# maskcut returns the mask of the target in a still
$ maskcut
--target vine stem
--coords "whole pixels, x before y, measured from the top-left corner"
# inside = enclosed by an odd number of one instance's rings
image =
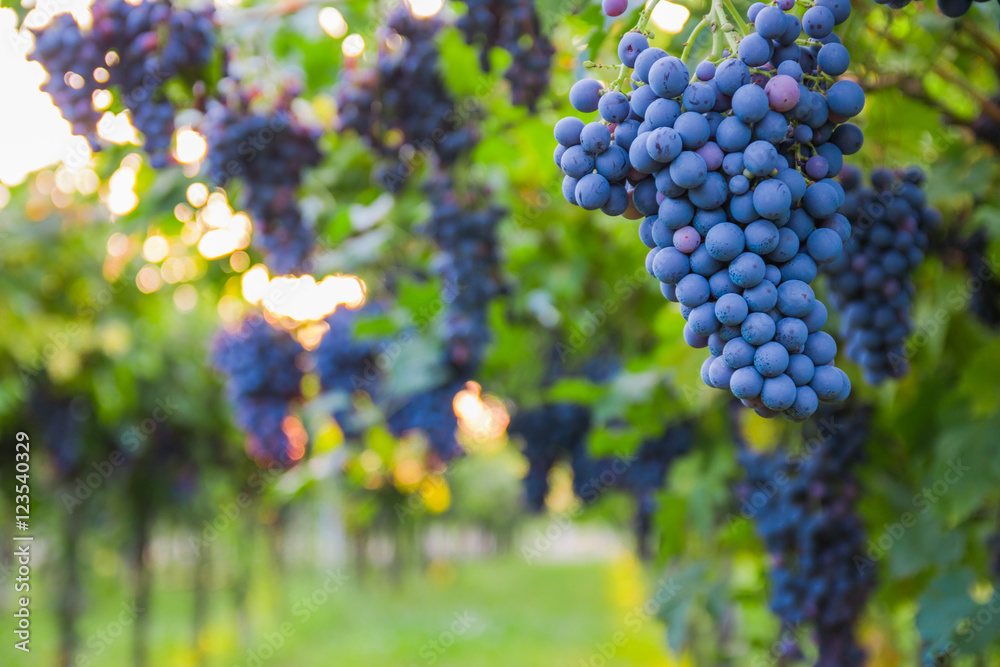
[[[639,17],[637,24],[631,31],[636,31],[643,32],[648,25],[653,11],[661,0],[649,0]],[[620,69],[618,76],[611,86],[611,90],[624,92],[623,88],[628,79],[628,68],[623,64]]]
[[[742,37],[746,36],[749,32],[749,26],[743,19],[741,14],[731,0],[723,0],[722,4],[724,8],[730,12],[733,22],[737,27]]]

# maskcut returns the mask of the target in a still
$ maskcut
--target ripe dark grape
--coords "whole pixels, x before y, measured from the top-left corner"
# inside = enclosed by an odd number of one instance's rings
[[[602,5],[603,10],[609,17],[617,17],[623,14],[628,8],[628,0],[603,0]]]
[[[215,184],[226,187],[233,178],[242,182],[240,203],[254,223],[254,243],[265,252],[269,267],[278,274],[289,273],[302,268],[314,244],[314,233],[306,224],[297,203],[297,192],[306,169],[319,165],[322,156],[318,148],[319,131],[302,125],[289,110],[285,101],[268,115],[250,110],[250,99],[244,96],[235,96],[222,102],[213,101],[207,111],[203,128],[208,147],[204,168]]]
[[[499,47],[509,52],[514,60],[504,75],[510,84],[514,103],[535,110],[538,101],[548,88],[550,63],[556,50],[541,30],[541,25],[533,0],[462,0],[467,7],[467,13],[458,19],[457,24],[468,43],[477,45],[481,48],[480,63],[482,70],[490,72],[490,50]]]
[[[210,62],[215,44],[213,9],[195,11],[176,8],[169,2],[155,2],[148,0],[135,4],[121,0],[96,0],[92,7],[92,28],[84,32],[70,14],[57,14],[49,26],[33,31],[36,36],[35,48],[29,58],[40,63],[50,76],[41,88],[49,94],[76,134],[86,138],[94,150],[100,150],[97,125],[104,113],[95,109],[92,100],[95,92],[113,88],[130,113],[132,123],[144,138],[144,145],[154,169],[166,166],[174,130],[174,107],[167,97],[166,87],[170,80],[182,73],[199,70]]]
[[[839,214],[849,222],[850,238],[843,244],[844,252],[825,267],[834,304],[843,312],[842,332],[847,341],[847,355],[864,368],[866,381],[877,384],[888,378],[900,378],[908,371],[908,356],[905,350],[905,339],[912,331],[911,313],[914,290],[911,276],[921,263],[928,248],[928,234],[940,225],[941,213],[927,205],[921,186],[925,177],[919,169],[894,172],[878,168],[871,173],[872,187],[863,187],[861,171],[849,167],[839,178],[847,196]],[[835,246],[841,239],[837,231],[831,228],[838,218],[821,221],[822,227],[812,232],[809,238],[810,244],[823,233],[820,243]]]
[[[301,396],[302,373],[296,362],[304,349],[288,332],[274,328],[261,317],[252,317],[245,320],[237,331],[223,333],[216,337],[212,349],[212,363],[226,378],[227,397],[233,408],[237,425],[247,432],[250,452],[256,457],[285,466],[294,465],[289,439],[283,428],[283,422],[290,413],[290,405]]]
[[[834,81],[830,74],[846,72],[850,58],[831,30],[849,17],[849,2],[825,0],[806,10],[802,21],[788,12],[795,2],[753,6],[748,15],[757,30],[742,38],[736,55],[698,65],[694,82],[686,63],[649,44],[645,36],[635,31],[623,35],[617,52],[636,83],[629,94],[591,78],[577,82],[570,91],[570,104],[581,113],[599,112],[611,134],[610,146],[594,125],[575,118],[562,119],[556,126],[557,153],[567,201],[582,208],[643,218],[639,235],[650,249],[646,265],[668,300],[679,302],[686,321],[683,337],[692,347],[711,349],[701,376],[712,387],[730,390],[761,416],[805,420],[816,411],[819,402],[840,402],[851,392],[847,375],[834,368],[793,378],[780,368],[796,355],[811,356],[799,332],[814,336],[825,323],[826,311],[809,286],[821,266],[835,261],[842,251],[844,225],[834,215],[845,199],[844,189],[829,177],[842,169],[844,156],[859,151],[864,139],[858,126],[844,122],[862,111],[865,93],[853,80]],[[746,354],[724,356],[724,344],[737,337],[761,353],[760,370]],[[814,365],[832,364],[825,347]],[[771,346],[772,341],[786,353],[788,361]],[[789,321],[779,333],[775,322]]]
[[[771,558],[770,605],[785,626],[811,625],[814,631],[818,652],[817,667],[865,664],[865,657],[853,630],[874,587],[875,564],[866,558],[866,530],[854,507],[860,489],[854,470],[861,460],[868,434],[868,415],[862,411],[841,412],[824,415],[808,441],[817,444],[801,456],[792,456],[778,449],[771,453],[753,452],[741,446],[739,459],[748,476],[738,489],[745,516],[752,518]]]
[[[426,155],[436,156],[447,167],[476,143],[476,133],[473,127],[465,122],[441,75],[439,54],[436,38],[443,24],[438,18],[417,19],[404,7],[391,14],[378,41],[379,50],[375,67],[367,70],[352,62],[342,73],[342,81],[337,90],[338,114],[337,130],[355,132],[387,160],[377,174],[382,185],[392,193],[405,185],[417,160],[408,156],[410,150]],[[403,41],[399,48],[389,48],[390,36]]]

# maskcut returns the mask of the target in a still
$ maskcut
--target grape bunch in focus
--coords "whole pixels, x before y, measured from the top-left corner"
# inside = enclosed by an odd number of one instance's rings
[[[480,65],[484,72],[491,72],[490,51],[497,46],[511,53],[513,61],[504,75],[511,87],[513,102],[534,111],[540,98],[548,88],[550,76],[549,67],[556,49],[542,32],[534,0],[463,0],[468,12],[457,20],[457,26],[463,33],[467,42],[481,47]]]
[[[587,123],[571,116],[555,125],[555,161],[564,173],[563,194],[569,203],[613,216],[644,217],[639,227],[640,240],[649,248],[645,268],[660,281],[664,297],[681,305],[687,343],[711,351],[701,371],[708,386],[728,390],[759,415],[803,421],[816,412],[821,402],[842,402],[851,392],[847,375],[832,364],[838,348],[832,337],[822,331],[828,312],[810,287],[820,267],[837,259],[850,235],[850,224],[838,211],[846,194],[836,179],[846,156],[861,150],[863,132],[848,120],[862,112],[866,96],[857,82],[834,79],[848,70],[849,54],[833,30],[851,14],[847,0],[820,0],[799,18],[788,11],[795,3],[767,6],[755,2],[747,14],[754,28],[739,41],[735,54],[723,50],[720,59],[702,61],[692,73],[683,61],[649,44],[641,17],[639,29],[626,33],[617,47],[624,74],[611,85],[590,78],[577,82],[570,91],[570,103],[581,113],[599,112],[600,119]]]
[[[851,223],[853,234],[840,257],[826,266],[833,303],[842,313],[842,333],[847,342],[846,354],[863,367],[866,381],[876,385],[888,378],[901,378],[909,370],[904,341],[912,331],[911,311],[915,289],[910,276],[922,263],[929,244],[928,234],[941,225],[941,213],[928,205],[921,187],[926,179],[919,167],[896,172],[884,168],[873,170],[870,177],[871,187],[864,186],[860,169],[846,168],[839,179],[847,194],[841,211]]]
[[[298,359],[304,348],[286,331],[274,328],[263,318],[257,316],[244,319],[237,331],[219,333],[213,344],[211,355],[213,366],[226,377],[226,391],[237,425],[248,434],[248,450],[255,458],[287,467],[293,465],[303,452],[294,453],[285,426],[292,403],[301,397],[301,383],[303,374],[298,365]]]
[[[70,14],[57,14],[49,25],[35,30],[35,48],[28,58],[41,64],[49,76],[41,88],[48,93],[76,135],[85,137],[93,150],[100,150],[98,128],[105,112],[95,109],[95,94],[114,89],[120,102],[129,112],[132,124],[141,134],[153,168],[160,168],[168,165],[174,130],[175,109],[166,92],[167,84],[188,73],[196,74],[212,60],[215,42],[213,9],[191,10],[174,7],[172,3],[144,0],[136,4],[120,0],[96,0],[92,7],[92,27],[84,31]]]

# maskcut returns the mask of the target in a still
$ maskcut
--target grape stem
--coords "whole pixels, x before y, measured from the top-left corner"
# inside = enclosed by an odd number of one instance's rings
[[[723,0],[722,4],[730,13],[734,24],[736,25],[742,37],[747,35],[749,32],[749,26],[743,19],[741,14],[733,4],[732,0]]]
[[[705,27],[711,24],[710,15],[705,15],[702,19],[692,30],[685,44],[682,52],[680,58],[682,61],[686,62],[696,38]]]
[[[649,0],[640,15],[637,23],[632,31],[644,32],[649,23],[653,10],[661,0]],[[628,70],[630,69],[623,64],[620,69],[618,76],[609,89],[613,91],[619,91],[624,92],[624,86],[628,79]]]
[[[733,25],[735,31],[739,31],[742,37],[745,33],[746,26],[741,26],[730,19],[725,6],[725,0],[712,0],[710,14],[715,17],[716,25],[712,27],[714,31],[721,31],[731,53],[735,54],[738,48],[739,40],[735,37],[731,31],[724,30],[723,26],[727,24]],[[712,56],[714,60],[722,56],[720,48],[719,50],[718,40],[713,45],[713,51]]]

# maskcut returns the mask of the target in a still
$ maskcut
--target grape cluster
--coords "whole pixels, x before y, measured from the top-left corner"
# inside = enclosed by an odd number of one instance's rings
[[[176,8],[169,2],[146,0],[136,4],[121,0],[96,0],[92,7],[92,28],[84,32],[70,14],[57,14],[49,26],[35,30],[35,48],[29,59],[40,63],[50,76],[42,87],[51,97],[76,134],[87,138],[94,151],[99,149],[97,128],[104,112],[94,109],[94,93],[116,86],[131,117],[131,122],[144,138],[144,145],[154,169],[166,166],[174,130],[174,109],[165,92],[167,82],[181,74],[204,66],[211,60],[215,42],[213,12],[211,8],[196,11]]]
[[[1000,579],[1000,532],[995,532],[987,537],[986,544],[989,560],[989,569],[992,576],[996,579]]]
[[[402,188],[417,164],[435,155],[443,165],[449,165],[476,143],[476,132],[465,121],[441,75],[436,37],[443,24],[436,18],[417,19],[404,7],[390,14],[384,34],[380,35],[377,63],[374,69],[365,69],[352,62],[344,71],[336,95],[338,107],[338,131],[355,132],[388,161],[377,169],[377,177],[388,191],[395,192]]]
[[[841,256],[826,266],[833,303],[843,314],[843,336],[847,341],[846,354],[864,368],[866,382],[877,384],[888,378],[901,378],[908,370],[904,345],[906,337],[912,332],[911,313],[914,288],[910,276],[921,263],[928,248],[928,232],[940,225],[942,215],[935,209],[928,206],[922,188],[926,176],[918,167],[896,172],[885,169],[873,169],[870,179],[872,187],[863,187],[861,171],[855,168],[845,168],[839,179],[847,194],[841,212],[851,223],[853,233]]]
[[[995,328],[1000,327],[1000,281],[987,254],[989,238],[985,229],[979,229],[967,237],[953,241],[953,247],[957,252],[973,286],[969,299],[969,309],[983,324]]]
[[[222,101],[212,101],[207,110],[203,129],[208,145],[205,168],[215,184],[226,187],[234,177],[242,181],[242,206],[255,224],[254,242],[263,251],[272,270],[278,273],[290,273],[303,265],[315,241],[313,232],[305,223],[298,205],[296,195],[306,169],[318,165],[322,157],[318,146],[319,132],[301,124],[287,107],[289,100],[282,100],[277,108],[266,114],[250,110],[251,99],[242,95],[235,95]]]
[[[864,654],[854,635],[854,627],[874,586],[874,565],[865,556],[866,534],[864,525],[854,509],[859,487],[853,469],[861,461],[868,432],[868,414],[858,411],[834,416],[832,430],[812,439],[819,445],[801,457],[786,456],[782,451],[763,453],[742,449],[739,458],[748,476],[739,491],[746,507],[753,508],[757,528],[772,558],[771,585],[771,607],[786,626],[813,625],[819,654],[816,667],[838,667],[864,664]]]
[[[542,510],[549,488],[548,479],[551,469],[560,461],[569,460],[572,468],[574,493],[582,502],[591,503],[613,489],[626,492],[636,499],[635,525],[640,554],[649,555],[648,540],[656,507],[655,493],[663,488],[669,471],[675,460],[689,451],[694,443],[694,429],[691,423],[672,425],[660,436],[644,440],[633,457],[591,457],[585,441],[592,426],[591,410],[585,406],[568,403],[551,403],[517,413],[508,426],[508,433],[524,441],[523,453],[530,466],[524,479],[525,503],[529,510],[536,512]]]
[[[480,363],[489,339],[488,308],[492,299],[501,293],[500,262],[498,250],[497,227],[507,211],[496,205],[477,208],[462,201],[453,188],[450,179],[440,178],[428,189],[433,209],[426,231],[438,246],[439,252],[432,265],[444,282],[443,300],[447,303],[444,316],[444,335],[450,363],[459,368],[476,368]]]
[[[293,465],[288,436],[283,428],[291,403],[301,396],[302,373],[297,364],[298,357],[304,349],[288,332],[276,329],[259,316],[245,319],[237,331],[221,333],[213,343],[212,360],[214,367],[226,376],[227,395],[234,412],[237,425],[249,435],[249,452],[256,458],[286,466]]]
[[[851,392],[847,375],[832,365],[837,350],[833,338],[821,331],[828,313],[810,288],[820,266],[838,258],[851,227],[839,210],[846,192],[833,177],[842,169],[844,156],[859,151],[864,139],[858,126],[844,121],[862,112],[865,94],[856,82],[832,79],[846,71],[850,58],[832,29],[851,14],[847,0],[821,0],[800,18],[788,12],[794,1],[768,6],[756,2],[747,14],[756,29],[740,41],[737,55],[698,64],[693,79],[686,63],[650,45],[643,32],[628,32],[619,43],[618,54],[631,73],[629,95],[590,79],[577,82],[570,91],[570,103],[583,114],[598,111],[604,123],[568,117],[557,122],[555,160],[564,173],[563,192],[569,203],[610,215],[647,216],[638,229],[642,242],[650,248],[645,266],[661,283],[664,297],[681,305],[687,343],[711,352],[702,369],[702,379],[711,387],[727,389],[762,416],[804,420],[816,411],[820,402],[840,402]]]
[[[311,356],[324,391],[341,393],[349,396],[358,391],[364,391],[375,400],[381,395],[383,378],[379,363],[379,356],[383,351],[386,341],[374,338],[369,339],[360,337],[356,329],[359,318],[376,311],[373,306],[367,305],[363,308],[355,310],[339,308],[325,320],[329,328]],[[364,433],[364,424],[360,423],[352,403],[348,401],[338,404],[333,410],[333,415],[344,434],[346,439],[352,441],[357,440]]]
[[[590,430],[592,418],[590,410],[582,405],[567,403],[550,403],[528,410],[521,411],[512,418],[507,432],[524,440],[523,454],[528,461],[529,469],[524,480],[525,502],[529,510],[537,512],[542,510],[549,488],[548,479],[551,469],[561,460],[568,456],[575,460],[578,452],[585,450],[585,440]]]
[[[460,381],[442,383],[412,396],[399,409],[387,415],[387,424],[392,434],[399,438],[411,431],[419,431],[426,437],[429,447],[441,461],[448,462],[462,455],[464,451],[456,438],[458,423],[453,404],[455,395],[464,388],[465,383]]]
[[[495,47],[503,48],[511,54],[513,60],[504,77],[510,82],[514,103],[535,110],[538,100],[548,88],[550,78],[549,69],[555,50],[550,41],[542,34],[540,23],[533,0],[463,0],[467,7],[467,13],[458,19],[457,24],[468,43],[477,45],[481,48],[480,63],[482,70],[490,72],[490,50]]]
[[[361,339],[357,334],[356,328],[359,318],[375,311],[371,305],[360,309],[339,308],[325,320],[329,328],[312,354],[323,390],[351,393],[362,389],[373,396],[379,395],[381,375],[378,371],[377,357],[382,353],[384,341],[377,339]]]
[[[49,386],[33,389],[27,404],[27,417],[42,431],[45,445],[45,450],[51,458],[50,463],[55,475],[60,478],[70,477],[84,459],[85,435],[82,428],[82,413],[89,412],[89,404],[81,398],[70,399],[58,396]]]
[[[626,492],[634,497],[636,502],[635,529],[640,556],[646,557],[650,554],[649,541],[653,517],[657,508],[656,493],[664,487],[669,471],[675,460],[690,451],[695,442],[695,433],[692,423],[683,423],[667,428],[661,436],[644,440],[632,459],[604,458],[591,458],[584,447],[573,452],[574,492],[582,501],[589,502],[595,500],[608,490],[615,489]]]
[[[937,0],[938,7],[942,14],[950,18],[958,18],[966,14],[971,8],[974,2],[985,3],[991,0]],[[884,5],[892,9],[901,9],[909,5],[912,0],[874,0],[879,4]]]

